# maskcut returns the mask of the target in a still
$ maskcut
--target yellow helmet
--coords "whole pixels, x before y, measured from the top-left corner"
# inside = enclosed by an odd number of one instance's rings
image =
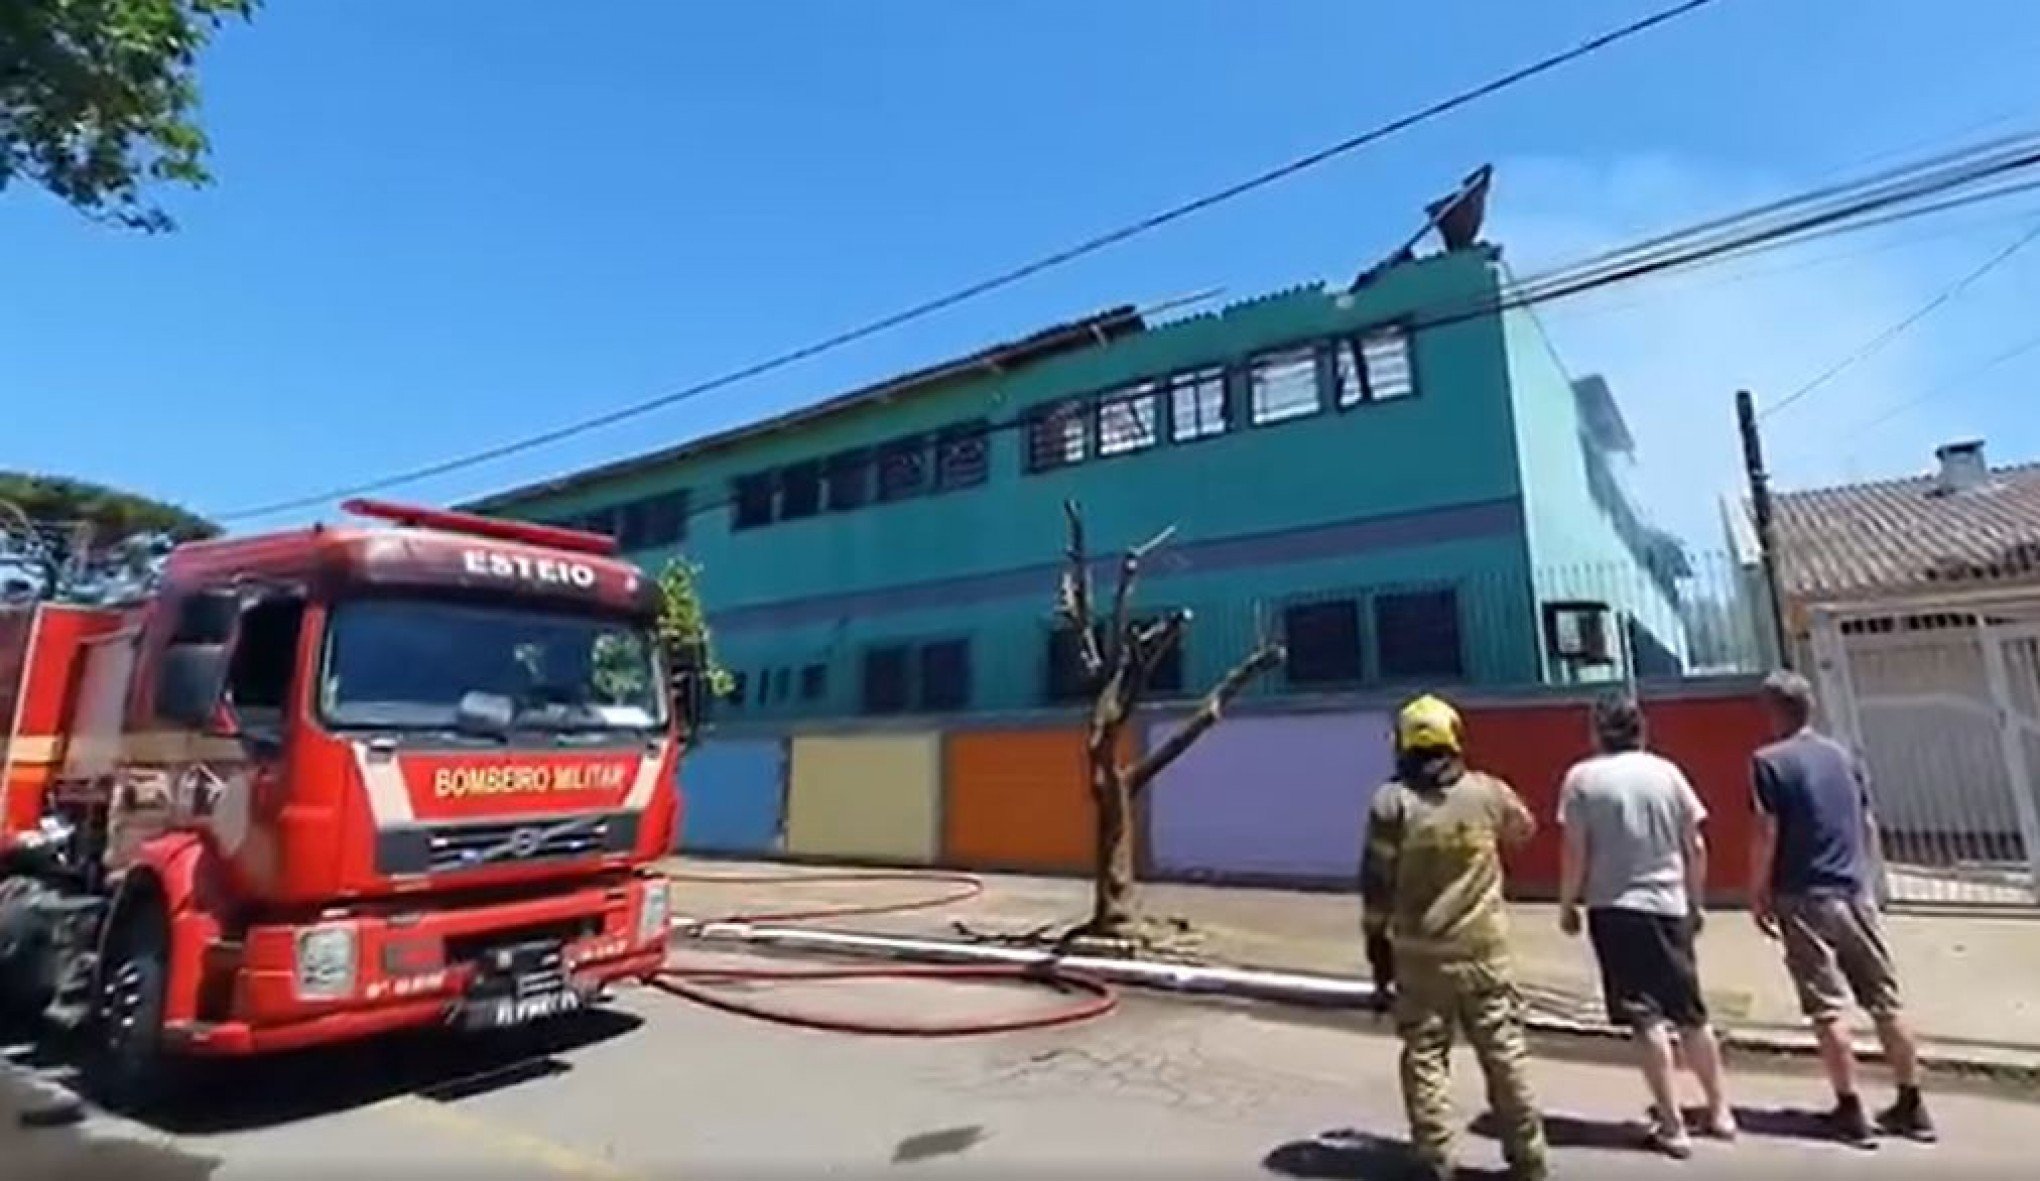
[[[1426,749],[1459,752],[1461,748],[1461,719],[1457,711],[1441,698],[1426,694],[1406,704],[1397,716],[1396,737],[1398,749],[1404,751]]]

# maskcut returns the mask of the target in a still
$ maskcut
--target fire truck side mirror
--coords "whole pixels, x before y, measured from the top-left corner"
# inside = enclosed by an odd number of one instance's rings
[[[690,740],[696,735],[707,720],[710,696],[705,675],[695,670],[683,670],[674,674],[670,682],[672,707],[685,736]]]

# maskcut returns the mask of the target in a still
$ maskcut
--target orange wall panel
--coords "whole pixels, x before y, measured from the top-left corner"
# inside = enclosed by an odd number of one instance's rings
[[[1083,734],[1080,730],[1027,729],[952,732],[945,743],[942,859],[945,863],[978,868],[1087,873],[1093,858],[1095,814],[1088,787]]]
[[[1650,748],[1681,766],[1711,814],[1708,824],[1710,894],[1740,897],[1744,889],[1750,828],[1748,770],[1751,753],[1769,737],[1761,706],[1751,697],[1645,700]],[[1559,880],[1559,836],[1556,824],[1557,792],[1567,768],[1590,752],[1589,707],[1583,703],[1469,709],[1465,719],[1469,764],[1507,779],[1535,814],[1540,830],[1530,846],[1509,859],[1512,896],[1555,897]]]

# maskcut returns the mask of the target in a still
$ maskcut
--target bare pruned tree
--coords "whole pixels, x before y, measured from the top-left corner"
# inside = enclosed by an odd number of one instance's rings
[[[1134,814],[1138,800],[1151,783],[1219,721],[1227,704],[1255,677],[1278,666],[1286,656],[1281,645],[1263,638],[1206,693],[1192,715],[1151,751],[1123,763],[1120,756],[1122,737],[1145,699],[1153,674],[1179,644],[1193,617],[1188,610],[1176,610],[1154,620],[1136,623],[1130,616],[1130,601],[1144,561],[1175,534],[1174,525],[1122,554],[1109,613],[1103,619],[1094,613],[1090,566],[1080,505],[1073,500],[1065,502],[1069,541],[1056,614],[1073,635],[1082,682],[1091,700],[1086,742],[1089,781],[1097,816],[1093,916],[1076,934],[1114,939],[1127,937],[1133,925],[1132,895],[1135,877]]]

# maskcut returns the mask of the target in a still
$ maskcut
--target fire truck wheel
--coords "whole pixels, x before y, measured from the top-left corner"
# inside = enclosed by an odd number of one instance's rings
[[[169,1064],[163,1048],[163,1018],[167,974],[165,954],[159,932],[151,922],[138,916],[139,921],[124,922],[108,948],[88,1052],[89,1081],[96,1097],[109,1109],[125,1113],[139,1113],[158,1103],[166,1088]]]

